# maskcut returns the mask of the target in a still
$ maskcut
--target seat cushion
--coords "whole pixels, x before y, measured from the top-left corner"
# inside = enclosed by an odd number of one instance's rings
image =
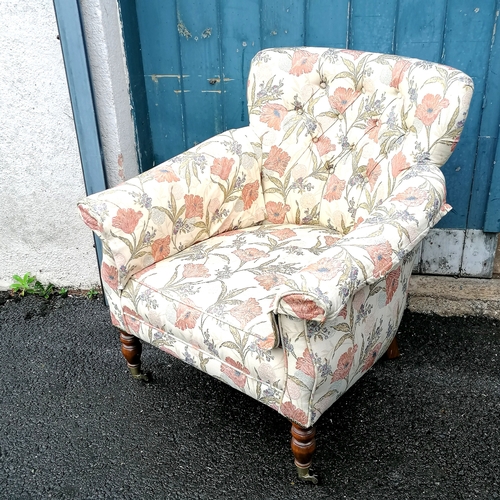
[[[247,367],[256,377],[269,383],[273,378],[279,389],[284,374],[282,349],[278,348],[280,339],[273,310],[274,300],[279,290],[287,286],[287,277],[303,268],[305,263],[319,261],[318,255],[336,241],[329,230],[318,226],[275,225],[255,227],[229,232],[198,243],[179,253],[154,264],[132,277],[122,294],[122,304],[125,322],[133,333],[148,331],[146,341],[161,346],[162,339],[172,337],[221,360]],[[264,361],[271,365],[263,369],[260,365]]]

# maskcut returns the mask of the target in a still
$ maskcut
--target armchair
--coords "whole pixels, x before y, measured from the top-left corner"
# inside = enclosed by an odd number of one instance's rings
[[[397,56],[347,50],[302,47],[259,51],[252,61],[248,83],[249,126],[223,133],[116,187],[88,197],[78,204],[84,222],[102,238],[104,253],[101,271],[112,322],[120,331],[121,348],[134,378],[147,378],[140,368],[141,339],[243,392],[281,413],[292,422],[292,449],[300,478],[316,483],[309,470],[315,445],[314,425],[321,415],[390,348],[397,349],[394,338],[403,313],[416,245],[451,208],[445,201],[445,180],[439,169],[453,152],[462,131],[473,89],[472,79],[458,70],[432,63]]]

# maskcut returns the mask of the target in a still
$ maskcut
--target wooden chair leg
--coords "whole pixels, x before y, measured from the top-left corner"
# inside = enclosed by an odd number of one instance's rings
[[[315,435],[316,431],[315,426],[307,429],[301,427],[294,423],[292,423],[291,432],[292,436],[291,445],[299,478],[304,481],[312,482],[314,484],[318,483],[317,477],[308,473],[312,462],[312,457],[316,447]]]
[[[387,359],[394,359],[400,357],[400,354],[396,338],[395,336],[386,352],[386,355]]]
[[[123,330],[119,330],[120,334],[121,351],[127,362],[127,365],[132,376],[136,379],[142,380],[148,382],[148,376],[141,371],[141,363],[142,345],[140,340],[136,337],[127,333]]]

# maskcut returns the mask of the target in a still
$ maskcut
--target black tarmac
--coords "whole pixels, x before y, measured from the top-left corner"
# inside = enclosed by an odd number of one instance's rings
[[[143,365],[154,377],[149,385],[130,378],[120,352],[118,338],[101,299],[59,298],[47,302],[35,297],[7,301],[4,294],[0,307],[0,499],[9,499],[275,499],[500,499],[500,322],[466,317],[445,318],[406,313],[398,335],[402,356],[394,361],[381,361],[318,421],[314,471],[321,477],[319,486],[297,482],[290,447],[290,424],[276,412],[212,378],[150,346],[144,346]]]

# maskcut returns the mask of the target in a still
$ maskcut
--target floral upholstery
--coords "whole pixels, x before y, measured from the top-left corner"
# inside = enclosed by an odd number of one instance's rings
[[[260,178],[260,158],[253,150],[252,144],[258,140],[249,127],[236,130],[230,130],[206,141],[198,146],[116,187],[89,197],[78,206],[84,220],[104,241],[115,264],[107,273],[114,288],[122,289],[133,274],[156,262],[185,249],[194,243],[230,229],[252,225],[264,220],[263,201]]]
[[[292,410],[300,415],[299,423],[312,423],[339,395],[371,365],[392,339],[402,314],[413,254],[404,257],[404,263],[371,286],[363,285],[352,301],[346,301],[333,321],[315,321],[317,306],[306,301],[290,301],[291,314],[276,313],[277,298],[286,290],[297,291],[299,274],[310,275],[321,284],[333,280],[340,271],[339,260],[326,258],[334,245],[331,230],[315,226],[299,226],[290,224],[252,227],[223,234],[197,244],[142,271],[131,278],[122,293],[123,318],[128,330],[148,342],[204,370],[286,414]],[[339,368],[345,359],[344,353],[354,356],[359,346],[358,362],[349,367]],[[324,390],[310,394],[314,381]],[[285,365],[294,372],[285,375]]]
[[[251,128],[262,138],[262,176],[268,219],[273,223],[320,224],[344,235],[368,216],[376,206],[390,194],[400,173],[416,165],[443,165],[457,144],[465,121],[473,87],[471,79],[460,71],[419,60],[357,51],[314,48],[274,49],[262,51],[254,59],[249,76],[248,97]]]
[[[415,247],[450,208],[445,201],[445,180],[439,169],[455,148],[463,127],[473,89],[469,76],[451,68],[398,56],[319,48],[294,48],[262,50],[253,60],[248,83],[250,126],[224,133],[115,188],[86,198],[79,205],[83,220],[103,239],[102,276],[113,324],[225,382],[273,408],[301,426],[308,427],[384,353],[396,333],[405,305]]]

